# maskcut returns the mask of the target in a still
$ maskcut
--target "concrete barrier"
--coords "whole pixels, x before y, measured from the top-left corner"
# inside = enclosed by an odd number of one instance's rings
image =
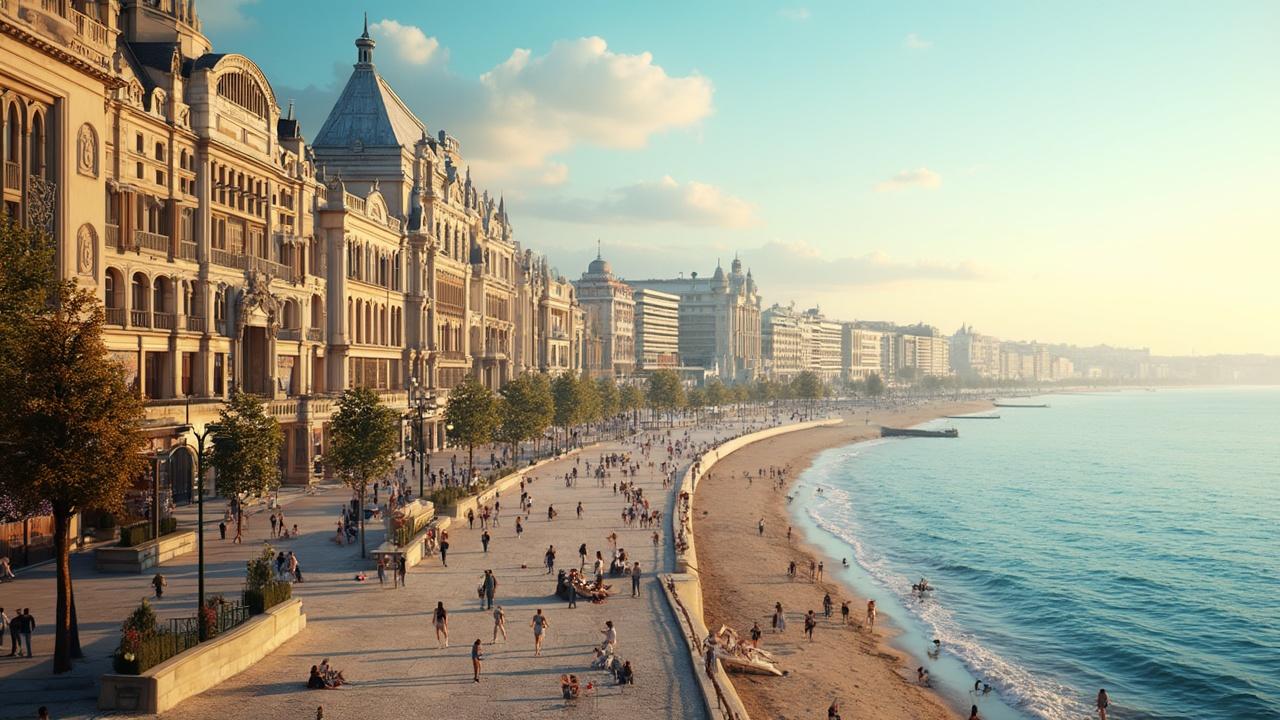
[[[197,541],[195,531],[179,531],[130,547],[108,546],[99,547],[94,550],[95,566],[99,572],[142,573],[174,558],[196,550]]]
[[[676,511],[671,518],[673,537],[677,539],[676,556],[677,573],[663,576],[663,588],[676,621],[687,643],[694,662],[695,674],[709,718],[721,717],[727,720],[749,720],[748,714],[722,664],[717,660],[708,668],[704,657],[703,641],[709,634],[703,615],[703,603],[693,531],[694,499],[697,484],[717,462],[737,450],[759,441],[793,432],[840,424],[841,419],[827,419],[774,427],[728,440],[705,453],[694,461],[682,477],[677,496]]]
[[[242,625],[180,654],[136,676],[108,674],[102,676],[98,706],[100,710],[118,710],[146,714],[157,714],[167,711],[189,697],[202,693],[248,668],[304,629],[306,625],[306,615],[302,613],[302,600],[293,599],[252,618]],[[306,681],[300,675],[297,680],[300,686]]]

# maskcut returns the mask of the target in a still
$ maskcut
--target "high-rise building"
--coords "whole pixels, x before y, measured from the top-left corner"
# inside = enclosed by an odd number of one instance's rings
[[[879,331],[857,328],[855,323],[842,323],[841,330],[841,376],[847,382],[863,381],[874,372],[884,378],[881,360],[881,340],[884,333]]]
[[[518,294],[515,312],[516,340],[513,359],[516,373],[538,371],[553,374],[581,371],[583,323],[575,289],[572,283],[554,271],[545,258],[525,250],[518,263]]]
[[[801,318],[793,307],[775,304],[763,312],[761,317],[762,339],[763,371],[770,377],[777,380],[786,381],[803,371],[806,366],[802,359],[802,346],[806,340],[801,327]]]
[[[596,334],[600,343],[600,356],[584,368],[593,375],[602,376],[610,375],[621,376],[630,375],[634,370],[636,361],[635,348],[635,305],[632,288],[613,275],[610,264],[599,255],[589,265],[588,269],[575,284],[579,301],[588,316],[588,331]]]
[[[647,370],[662,368],[671,368],[679,366],[679,296],[647,288],[639,288],[634,291],[635,313],[635,343],[637,370]]]
[[[981,378],[996,378],[1000,376],[1000,353],[1001,343],[999,339],[991,336],[976,333],[971,326],[962,326],[951,338],[950,358],[952,368],[958,375]]]
[[[951,371],[949,357],[950,345],[947,337],[907,334],[895,335],[895,375],[901,378],[904,369],[909,368],[915,377],[936,376],[941,377],[950,375]]]
[[[735,257],[728,275],[718,264],[711,278],[699,278],[695,272],[687,278],[639,280],[630,283],[633,287],[653,289],[677,295],[680,299],[679,352],[683,365],[701,367],[727,381],[744,381],[754,378],[761,370],[761,326],[760,297],[750,271],[744,273],[741,261]]]
[[[803,336],[802,349],[802,361],[804,369],[815,373],[824,381],[831,381],[841,378],[841,326],[838,321],[827,319],[817,307],[806,311],[800,318]]]

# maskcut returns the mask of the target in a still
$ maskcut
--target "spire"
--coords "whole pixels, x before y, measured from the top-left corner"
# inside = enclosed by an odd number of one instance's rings
[[[372,66],[373,62],[372,58],[374,49],[376,42],[369,36],[367,17],[367,11],[364,15],[364,27],[362,35],[354,42],[358,50],[358,60],[357,67],[366,66]]]
[[[288,105],[288,109],[286,119],[290,120],[294,120],[294,100],[291,98]]]
[[[597,242],[597,260],[602,260],[602,254],[601,241],[598,237]]]

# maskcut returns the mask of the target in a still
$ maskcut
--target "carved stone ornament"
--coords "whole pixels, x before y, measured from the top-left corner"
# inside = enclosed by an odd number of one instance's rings
[[[97,233],[91,224],[82,224],[77,233],[76,247],[77,271],[82,275],[93,275],[95,270],[97,249]]]
[[[87,123],[81,126],[77,136],[77,169],[79,173],[94,178],[98,177],[99,169],[98,137],[96,132],[91,125]]]
[[[265,273],[255,272],[249,279],[248,287],[240,297],[237,319],[236,337],[241,336],[250,316],[256,309],[261,309],[266,316],[268,332],[273,336],[278,329],[280,312],[279,301],[271,292],[270,283],[272,278]]]

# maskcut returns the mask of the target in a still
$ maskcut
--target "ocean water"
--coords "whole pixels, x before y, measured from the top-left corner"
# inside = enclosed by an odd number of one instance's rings
[[[842,577],[871,598],[902,632],[895,642],[930,671],[941,694],[959,708],[978,703],[985,718],[1090,718],[1097,689],[1106,688],[1112,700],[1111,718],[1280,719],[1280,388],[1234,388],[1058,394],[1018,402],[1049,402],[1050,409],[995,409],[1001,420],[939,420],[924,427],[959,427],[959,439],[896,439],[867,442],[823,452],[796,485],[792,516],[831,557],[850,559]],[[909,586],[923,575],[937,588],[927,600],[914,597]],[[941,639],[943,651],[936,661],[924,653],[933,638]],[[975,678],[993,686],[991,694],[972,693]]]

